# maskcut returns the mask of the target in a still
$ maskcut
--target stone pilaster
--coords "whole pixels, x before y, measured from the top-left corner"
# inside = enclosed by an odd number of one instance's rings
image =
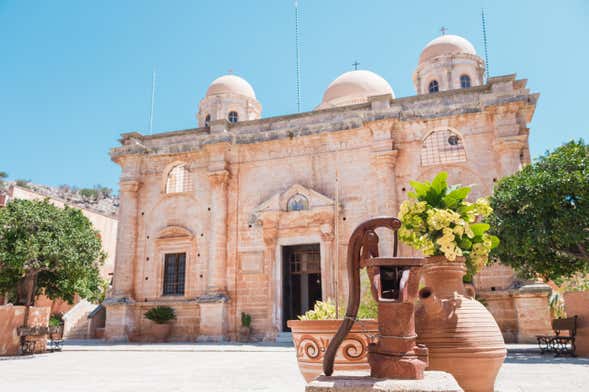
[[[135,180],[122,180],[120,183],[120,190],[119,195],[120,201],[115,266],[113,285],[113,297],[122,298],[131,298],[133,295],[133,290],[135,255],[137,240],[138,191],[140,186],[139,182]]]
[[[335,236],[332,229],[332,226],[328,224],[324,224],[321,228],[321,238],[323,247],[324,255],[322,255],[323,260],[325,260],[325,264],[324,268],[327,273],[323,280],[326,283],[324,291],[326,298],[335,299],[336,293],[335,281],[337,278],[337,272],[335,269],[335,265],[334,244]]]
[[[522,160],[520,156],[523,150],[527,145],[527,135],[518,135],[516,136],[509,136],[497,138],[495,145],[495,149],[498,155],[501,177],[510,175],[521,169],[522,165]]]
[[[227,248],[227,185],[230,173],[226,170],[220,170],[209,173],[209,177],[211,189],[210,193],[211,219],[209,241],[208,271],[207,288],[207,294],[217,294],[226,293],[226,270]]]

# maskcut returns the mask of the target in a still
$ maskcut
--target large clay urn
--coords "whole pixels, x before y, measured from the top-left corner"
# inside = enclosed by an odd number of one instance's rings
[[[171,332],[172,325],[169,323],[163,323],[159,324],[154,322],[151,328],[151,335],[155,342],[166,342]]]
[[[463,258],[450,262],[441,256],[429,257],[422,271],[425,287],[419,291],[420,305],[417,310],[415,319],[418,343],[425,344],[429,350],[429,363],[428,370],[439,370],[451,373],[466,392],[492,392],[497,374],[506,356],[506,347],[500,330],[492,315],[482,304],[466,294],[462,278],[466,271]]]
[[[287,324],[291,329],[296,352],[299,369],[305,380],[309,382],[322,374],[322,368],[325,351],[339,328],[342,320],[289,320]],[[343,341],[336,354],[334,367],[336,372],[347,371],[364,371],[368,376],[370,369],[367,358],[368,348],[371,337],[378,334],[378,324],[376,320],[358,320]]]

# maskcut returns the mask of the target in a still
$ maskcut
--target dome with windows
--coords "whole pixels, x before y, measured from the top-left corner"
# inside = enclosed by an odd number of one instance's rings
[[[368,97],[379,95],[390,94],[395,97],[393,90],[387,81],[376,73],[365,70],[357,70],[343,73],[329,85],[324,94],[322,102],[316,109],[323,109],[354,104],[367,102]]]
[[[441,55],[456,54],[462,53],[465,54],[477,55],[474,46],[469,41],[462,37],[455,35],[441,35],[428,43],[423,50],[420,56],[419,61],[420,64],[426,61]]]
[[[206,97],[211,96],[225,94],[233,94],[240,95],[254,99],[256,99],[254,90],[250,84],[244,79],[238,76],[232,74],[228,74],[215,79],[209,86],[206,93]]]

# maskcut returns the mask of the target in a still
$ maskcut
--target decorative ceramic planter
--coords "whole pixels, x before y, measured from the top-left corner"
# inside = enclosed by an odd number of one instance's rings
[[[166,342],[170,334],[172,326],[170,323],[166,323],[162,324],[153,323],[152,327],[151,328],[151,335],[153,339],[157,342]]]
[[[296,350],[299,369],[307,383],[322,374],[322,366],[325,350],[341,324],[341,320],[289,320],[288,325],[291,329]],[[368,374],[370,370],[367,360],[368,345],[372,336],[376,336],[378,332],[377,320],[361,320],[356,322],[337,352],[335,359],[335,371],[364,371]]]
[[[575,339],[576,349],[576,355],[589,357],[589,291],[578,291],[576,292],[566,292],[564,295],[565,305],[565,309],[568,317],[578,316],[577,322],[576,341]]]
[[[490,312],[480,303],[473,298],[466,295],[462,279],[466,271],[464,259],[449,263],[443,256],[429,257],[422,273],[426,285],[420,292],[420,304],[416,314],[416,321],[417,342],[426,345],[429,350],[429,370],[439,370],[451,373],[466,392],[493,392],[495,379],[506,355],[506,348],[500,329]]]
[[[249,340],[250,335],[251,331],[251,328],[246,326],[241,326],[239,330],[239,339],[238,337],[239,342],[248,342]]]

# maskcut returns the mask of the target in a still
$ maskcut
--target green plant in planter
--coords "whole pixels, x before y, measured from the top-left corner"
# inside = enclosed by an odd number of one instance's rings
[[[361,282],[362,292],[357,317],[359,319],[376,319],[378,316],[378,305],[372,296],[369,285],[370,283],[367,273],[363,273]],[[298,316],[299,320],[330,320],[337,319],[336,306],[334,302],[330,299],[326,301],[317,301],[315,304],[313,309],[307,311],[304,315]],[[339,313],[341,315],[345,314],[345,309],[340,306]]]
[[[58,327],[62,325],[63,325],[64,321],[63,320],[63,314],[61,313],[53,313],[55,314],[51,314],[48,325],[51,327]]]
[[[152,308],[143,315],[148,319],[158,324],[164,324],[172,320],[176,320],[176,315],[174,309],[169,306],[157,306]]]
[[[402,226],[399,230],[399,239],[427,256],[444,256],[450,261],[455,261],[457,257],[464,256],[470,273],[475,274],[488,262],[489,252],[499,244],[499,238],[487,233],[490,227],[487,223],[479,222],[480,219],[489,216],[492,210],[486,198],[480,198],[474,204],[465,200],[470,192],[470,187],[455,186],[449,187],[446,181],[448,176],[446,172],[440,172],[432,181],[423,183],[415,181],[409,182],[416,192],[408,192],[410,198],[401,204],[399,217],[402,222]]]
[[[250,328],[252,319],[251,315],[244,312],[242,312],[241,315],[241,325],[244,327]]]

